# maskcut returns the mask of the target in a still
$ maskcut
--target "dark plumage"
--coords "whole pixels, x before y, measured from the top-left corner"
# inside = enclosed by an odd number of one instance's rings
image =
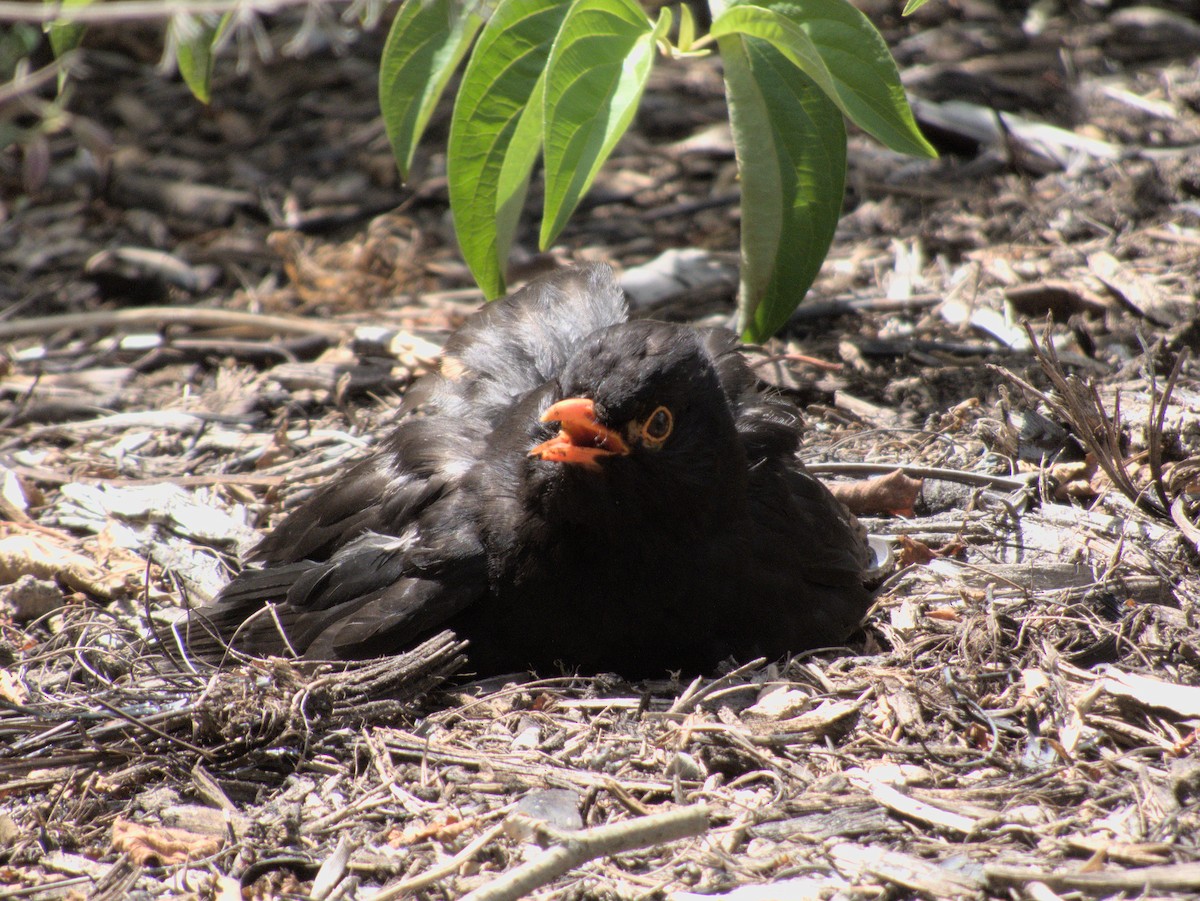
[[[628,321],[622,294],[604,266],[587,266],[544,277],[473,316],[448,341],[439,371],[414,383],[404,400],[400,420],[372,456],[333,479],[262,539],[246,568],[198,618],[240,650],[258,654],[298,653],[311,658],[361,658],[397,652],[444,627],[469,640],[469,670],[482,674],[563,667],[630,676],[709,672],[725,657],[777,656],[841,642],[858,625],[871,600],[861,581],[867,550],[851,516],[798,462],[799,420],[791,404],[761,391],[731,332],[650,321]]]

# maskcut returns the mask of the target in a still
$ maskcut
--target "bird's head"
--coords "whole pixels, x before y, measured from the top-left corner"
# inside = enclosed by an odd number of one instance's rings
[[[686,487],[711,488],[714,481],[731,479],[746,466],[731,409],[701,331],[660,322],[638,321],[612,326],[587,337],[559,376],[559,389],[539,418],[559,431],[529,450],[529,456],[575,474],[569,481],[639,482],[645,495]]]

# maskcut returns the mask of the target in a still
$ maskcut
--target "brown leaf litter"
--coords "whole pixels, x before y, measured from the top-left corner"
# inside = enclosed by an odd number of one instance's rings
[[[379,36],[343,55],[255,64],[245,77],[218,63],[213,107],[204,111],[142,57],[147,31],[120,29],[120,47],[91,54],[70,115],[110,144],[108,169],[55,135],[45,181],[31,194],[10,152],[0,158],[6,229],[0,242],[0,485],[4,579],[0,600],[0,893],[13,897],[370,898],[390,897],[739,898],[1193,898],[1200,890],[1200,673],[1197,475],[1200,471],[1197,182],[1200,94],[1190,20],[1172,10],[929,5],[907,20],[894,2],[861,4],[883,27],[943,160],[907,161],[852,136],[847,210],[820,280],[783,337],[765,347],[757,372],[806,408],[806,459],[821,476],[842,481],[903,473],[901,500],[876,498],[862,518],[898,561],[879,570],[878,604],[852,646],[779,662],[738,662],[716,677],[629,684],[614,676],[462,681],[462,646],[445,634],[401,658],[345,666],[231,659],[218,671],[188,662],[175,635],[181,607],[215,593],[254,534],[368,447],[411,379],[429,365],[447,331],[478,303],[449,231],[440,156],[419,153],[412,188],[399,186],[373,94]],[[736,260],[736,175],[717,67],[711,59],[657,67],[643,116],[554,250],[539,256],[532,216],[518,229],[515,266],[530,271],[563,258],[608,258],[626,270],[682,248]],[[651,313],[727,321],[728,284],[665,301]]]
[[[753,663],[717,679],[628,685],[615,678],[555,678],[456,686],[444,680],[461,665],[460,648],[447,634],[404,658],[349,666],[234,660],[216,672],[181,658],[168,607],[113,602],[65,607],[8,629],[24,637],[2,669],[10,686],[0,718],[4,804],[17,825],[40,817],[72,856],[22,877],[65,889],[77,879],[153,882],[163,872],[214,897],[232,873],[262,895],[318,884],[381,886],[385,898],[420,891],[502,897],[565,881],[590,894],[725,892],[769,881],[780,890],[845,893],[884,884],[939,899],[982,897],[1037,883],[1102,894],[1139,880],[1165,894],[1193,885],[1190,864],[1178,861],[1178,841],[1198,826],[1193,811],[1197,644],[1189,621],[1190,587],[1169,577],[1180,552],[1172,525],[1109,487],[1088,510],[1037,497],[1036,483],[970,480],[941,500],[932,487],[953,483],[955,457],[915,453],[908,467],[927,476],[910,517],[867,520],[904,547],[938,549],[921,557],[907,551],[882,588],[877,610],[851,656],[817,654],[779,664]],[[198,521],[187,495],[163,495],[148,521],[139,497],[116,490],[50,497],[49,517],[131,538],[125,553],[148,554],[151,597],[204,587],[208,569],[154,561],[167,544],[213,555],[258,496],[241,492],[206,495],[212,518]],[[287,439],[296,453],[263,466],[310,474],[309,485],[361,450],[333,428],[312,428]],[[564,792],[583,829],[512,831],[518,805],[552,791]],[[169,431],[139,438],[141,470],[169,472],[180,464]],[[210,435],[214,448],[278,446],[278,428],[260,442],[234,422]],[[979,446],[971,416],[956,416],[938,434],[957,447]],[[75,446],[71,454],[102,453],[148,423],[120,420],[112,437]],[[39,839],[19,827],[10,861],[37,860]],[[95,846],[123,857],[73,876]],[[193,442],[191,469],[228,458]],[[859,430],[823,435],[827,444],[861,439]],[[673,818],[700,815],[676,834]],[[304,486],[289,479],[284,503]]]

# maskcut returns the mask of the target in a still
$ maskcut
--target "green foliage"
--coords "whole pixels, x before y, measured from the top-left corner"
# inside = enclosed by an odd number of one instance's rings
[[[211,99],[211,81],[214,63],[214,47],[231,20],[232,12],[221,16],[212,15],[201,17],[177,17],[170,25],[176,45],[176,58],[180,74],[196,98],[207,104]]]
[[[777,48],[735,34],[720,40],[728,97],[742,184],[741,286],[738,329],[752,340],[761,340],[781,328],[816,277],[835,232],[843,196],[846,161],[846,135],[841,112],[826,93]]]
[[[504,292],[503,267],[524,202],[531,172],[541,150],[543,127],[543,95],[550,48],[570,5],[559,0],[513,0],[496,8],[483,30],[462,79],[451,125],[448,152],[449,189],[456,230],[464,255],[486,297],[495,298]],[[385,120],[392,118],[384,105]]]
[[[654,30],[636,0],[576,0],[571,6],[551,47],[543,103],[543,147],[546,187],[540,242],[544,248],[554,240],[631,122],[648,79],[654,54]]]
[[[708,35],[698,36],[690,6],[681,6],[674,45],[669,38],[674,18],[666,7],[653,22],[637,0],[494,0],[404,0],[393,22],[381,62],[379,88],[383,120],[403,177],[409,177],[414,152],[436,105],[460,64],[467,58],[453,112],[447,158],[450,199],[463,256],[488,298],[504,293],[504,271],[535,163],[543,158],[545,187],[540,236],[542,248],[555,240],[632,121],[657,54],[679,62],[717,50],[722,54],[730,116],[742,181],[742,248],[740,326],[746,339],[761,340],[782,326],[813,282],[831,242],[842,203],[846,160],[846,118],[896,151],[933,157],[934,153],[915,125],[894,63],[879,33],[848,0],[709,0],[712,24]],[[169,27],[181,75],[197,99],[209,102],[215,49],[231,19],[227,16],[176,16]],[[69,12],[96,0],[47,0],[61,17],[45,27],[56,56],[74,50],[82,39],[84,27]],[[917,10],[926,0],[909,0],[905,13]]]
[[[19,66],[34,52],[41,40],[40,31],[34,26],[19,23],[8,27],[0,27],[0,80],[11,80],[16,74]]]
[[[45,30],[55,57],[60,58],[78,47],[82,40],[85,30],[83,25],[65,18],[45,24]],[[89,6],[95,0],[64,0],[60,3],[56,0],[45,0],[47,4],[54,3],[61,8]],[[66,81],[66,70],[61,70],[58,77],[58,89],[62,91]]]
[[[451,0],[406,0],[394,21],[381,59],[379,89],[385,127],[403,177],[408,177],[415,148],[448,81],[466,53],[484,21],[465,4]]]
[[[843,197],[846,160],[845,117],[896,151],[931,157],[936,154],[916,127],[894,63],[878,31],[846,0],[709,0],[713,19],[709,35],[697,39],[690,9],[682,6],[676,45],[666,39],[673,19],[666,8],[654,23],[635,0],[498,0],[479,36],[458,88],[448,148],[449,193],[463,255],[488,298],[504,293],[503,272],[536,158],[543,155],[546,185],[540,239],[543,249],[556,238],[635,115],[658,48],[677,60],[705,52],[715,43],[722,56],[732,128],[742,180],[742,261],[739,325],[746,339],[761,340],[782,326],[813,282],[833,237]],[[455,67],[468,51],[482,21],[458,0],[407,0],[394,22],[381,65],[381,108],[402,173],[407,177],[414,149]]]
[[[77,48],[82,40],[85,29],[83,25],[72,21],[68,18],[63,18],[46,24],[45,29],[55,56],[59,57]],[[52,4],[62,9],[86,6],[90,5],[95,0],[43,0],[48,4]]]
[[[232,18],[232,12],[221,16],[212,14],[201,16],[178,15],[173,17],[168,27],[170,38],[175,47],[176,59],[181,76],[195,97],[205,103],[210,101],[215,47]],[[82,41],[86,28],[84,24],[72,20],[69,14],[70,8],[89,6],[97,0],[43,0],[65,13],[59,19],[48,23],[44,28],[56,59],[76,49]],[[59,76],[59,89],[64,86],[66,75],[65,69]]]

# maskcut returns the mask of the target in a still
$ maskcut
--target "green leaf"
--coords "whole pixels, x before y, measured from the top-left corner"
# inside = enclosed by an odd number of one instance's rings
[[[501,0],[480,35],[461,82],[451,125],[448,149],[449,196],[461,251],[478,284],[489,299],[503,295],[505,266],[534,165],[541,148],[544,77],[551,46],[569,6],[560,0]]]
[[[816,277],[834,234],[841,207],[846,169],[846,134],[841,111],[815,82],[770,43],[733,32],[719,39],[734,137],[742,183],[741,287],[739,305],[739,329],[748,341],[763,341],[786,322]]]
[[[393,22],[381,59],[379,88],[381,109],[388,137],[394,151],[402,177],[407,180],[417,144],[448,81],[465,54],[483,21],[473,10],[478,5],[464,0],[406,0]]]
[[[56,60],[76,49],[82,40],[87,27],[82,23],[72,22],[68,17],[46,23],[44,28]],[[53,4],[58,8],[81,7],[91,5],[95,0],[44,0],[48,4]],[[67,70],[63,68],[59,72],[57,80],[57,91],[62,92],[68,76]]]
[[[546,189],[540,244],[544,249],[558,235],[602,165],[631,122],[646,83],[654,57],[654,28],[636,0],[576,0],[567,14],[550,54],[544,102],[544,150]]]
[[[680,4],[680,18],[677,45],[681,53],[690,51],[695,41],[695,20],[693,12],[686,1]]]
[[[177,42],[177,62],[180,74],[195,97],[207,105],[211,100],[211,81],[214,63],[214,47],[231,20],[233,13],[227,13],[222,16],[212,14],[200,17],[173,18],[170,25]]]
[[[659,16],[653,27],[653,39],[656,43],[660,43],[669,47],[669,33],[673,23],[673,15],[669,7],[664,5],[659,11]]]
[[[928,2],[928,0],[908,0],[902,13],[903,16],[909,16],[918,10]]]
[[[769,42],[781,54],[804,73],[828,96],[836,102],[839,98],[835,82],[818,48],[802,27],[780,11],[750,4],[738,4],[730,7],[714,20],[710,34],[718,40],[730,35],[739,34]]]
[[[760,8],[787,19],[808,36],[831,76],[834,92],[809,67],[797,62],[833,98],[852,121],[893,150],[934,159],[938,155],[917,127],[906,98],[896,65],[882,37],[865,15],[845,0],[765,0]],[[780,51],[792,58],[785,41],[794,40],[794,32],[781,26],[777,35],[747,32],[771,41]],[[757,8],[748,6],[732,6],[719,19],[737,15],[738,11]],[[719,27],[714,21],[713,32]]]
[[[85,24],[73,22],[68,18],[64,18],[45,24],[44,29],[48,36],[54,56],[58,58],[79,46],[86,28]],[[47,5],[53,5],[58,8],[81,7],[91,5],[95,0],[44,0]]]
[[[25,23],[15,23],[9,27],[0,29],[0,81],[8,81],[13,78],[19,65],[34,53],[42,43],[43,35],[43,27]]]

